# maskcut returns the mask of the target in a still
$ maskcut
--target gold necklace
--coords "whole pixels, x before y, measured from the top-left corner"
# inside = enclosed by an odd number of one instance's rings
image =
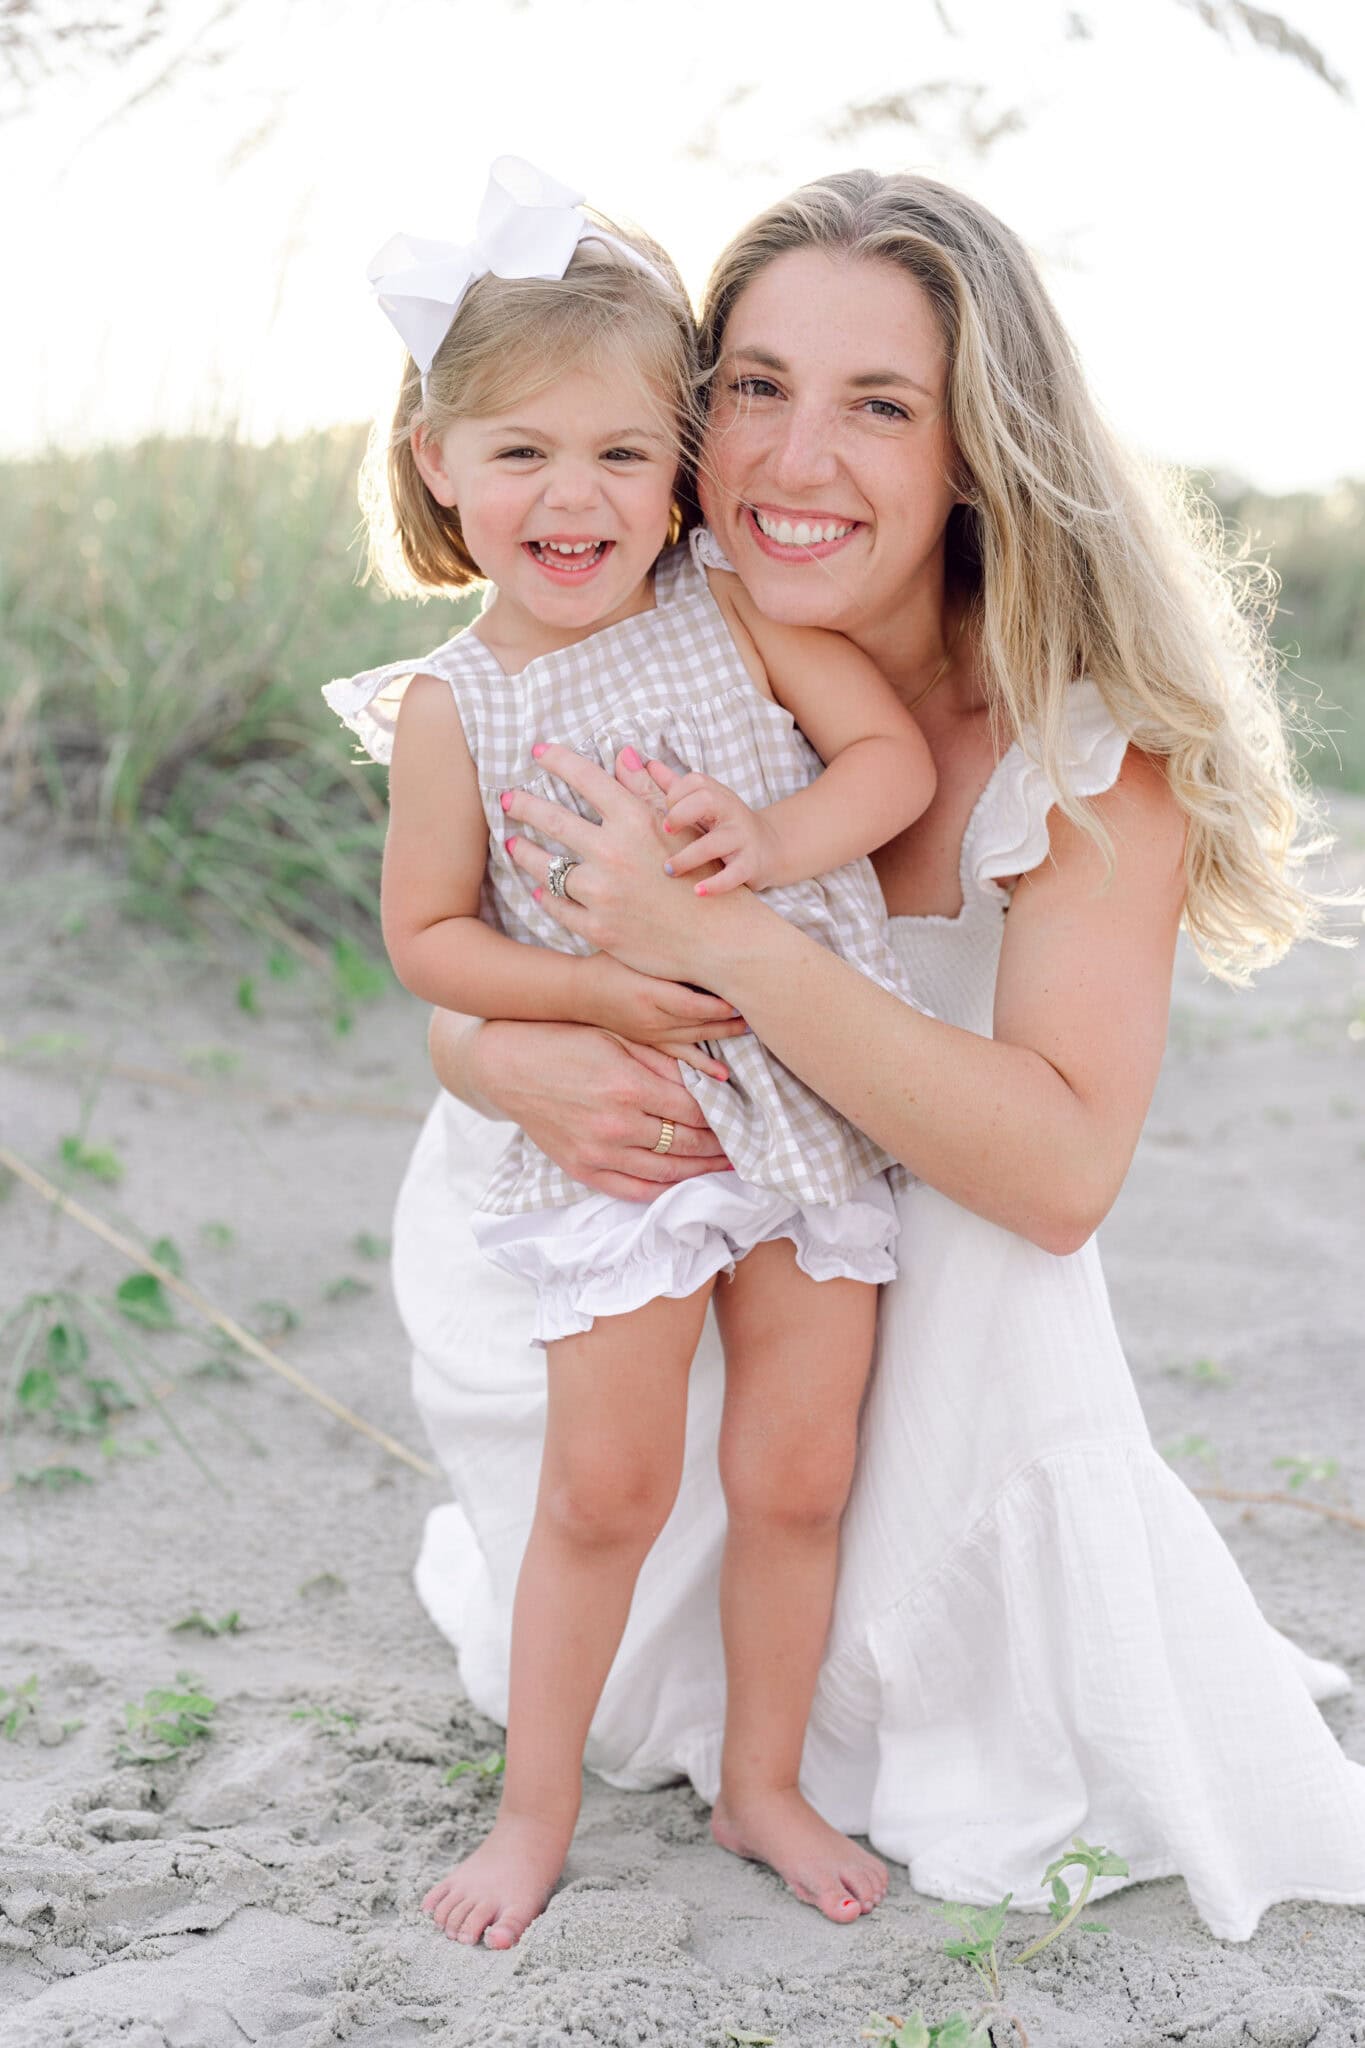
[[[967,610],[965,605],[959,617],[958,624],[951,643],[929,682],[921,692],[904,707],[908,710],[914,710],[927,698],[946,672],[954,656],[965,625]]]

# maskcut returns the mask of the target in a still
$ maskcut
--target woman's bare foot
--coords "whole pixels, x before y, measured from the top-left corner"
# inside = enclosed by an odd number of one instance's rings
[[[747,1794],[741,1799],[720,1796],[714,1808],[710,1827],[717,1844],[736,1855],[769,1864],[802,1902],[810,1903],[835,1922],[849,1922],[872,1910],[884,1898],[888,1883],[885,1865],[820,1818],[798,1790],[789,1787]]]
[[[431,1888],[420,1906],[449,1937],[470,1945],[483,1942],[492,1949],[508,1949],[517,1943],[531,1921],[544,1911],[565,1859],[573,1829],[572,1821],[566,1826],[516,1814],[500,1815],[480,1848]]]

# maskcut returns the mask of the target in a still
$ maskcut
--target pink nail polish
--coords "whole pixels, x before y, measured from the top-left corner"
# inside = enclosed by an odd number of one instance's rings
[[[518,842],[517,837],[514,835],[505,841],[505,849],[510,855]]]
[[[509,811],[512,803],[512,793],[505,791],[500,794],[499,802],[504,812]]]
[[[699,896],[705,896],[707,893],[707,888],[705,883],[698,883],[695,889],[695,893]]]
[[[543,888],[538,887],[532,891],[533,900],[540,901],[543,896]]]
[[[672,833],[674,828],[669,820],[665,819],[663,822],[663,830],[667,833]]]
[[[622,749],[621,758],[628,771],[636,771],[642,768],[643,764],[641,759],[636,750],[631,745]]]
[[[546,750],[546,743],[538,743],[532,746],[532,752],[533,758],[539,758]]]

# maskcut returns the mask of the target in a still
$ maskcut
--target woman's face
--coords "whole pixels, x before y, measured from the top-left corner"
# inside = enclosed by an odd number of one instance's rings
[[[771,261],[739,297],[730,316],[712,389],[699,492],[708,521],[762,612],[779,622],[820,625],[857,635],[894,618],[922,589],[941,590],[943,529],[959,494],[949,481],[955,455],[943,412],[948,364],[937,320],[924,289],[895,263],[812,250],[792,251]]]

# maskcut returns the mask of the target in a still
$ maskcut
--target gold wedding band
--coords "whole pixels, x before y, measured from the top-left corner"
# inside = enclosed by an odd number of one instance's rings
[[[675,1134],[675,1123],[667,1119],[661,1119],[661,1129],[658,1141],[653,1146],[652,1151],[657,1154],[666,1154],[670,1150]]]

